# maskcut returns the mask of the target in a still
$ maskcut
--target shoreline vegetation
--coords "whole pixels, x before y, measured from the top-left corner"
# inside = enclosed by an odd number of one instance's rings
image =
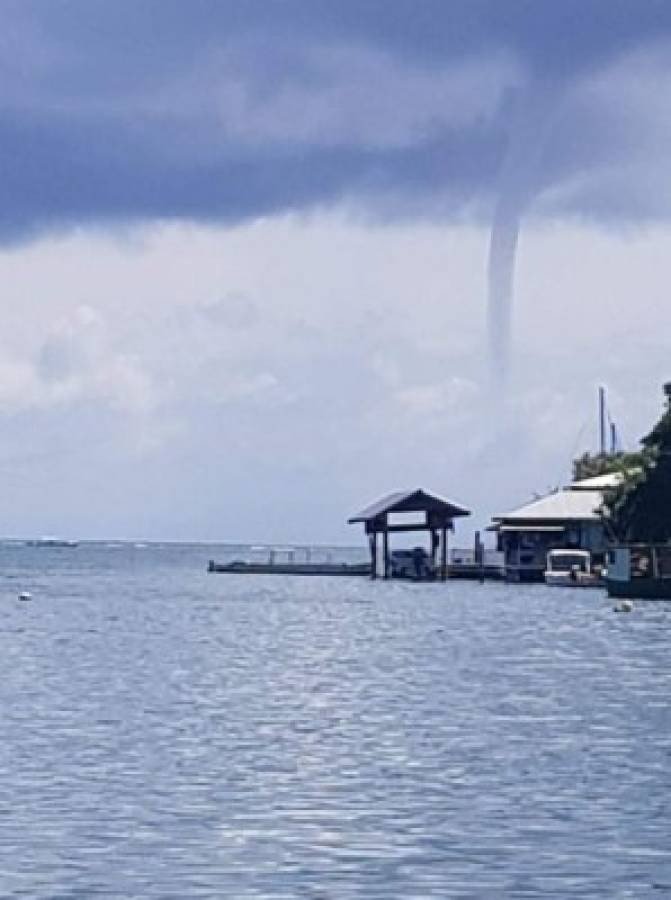
[[[671,540],[671,430],[671,381],[664,384],[665,407],[660,418],[651,431],[641,439],[640,451],[605,454],[585,454],[573,461],[573,474],[575,480],[609,474],[621,474],[621,479],[617,485],[604,491],[604,501],[600,514],[610,541],[617,544],[665,543]]]

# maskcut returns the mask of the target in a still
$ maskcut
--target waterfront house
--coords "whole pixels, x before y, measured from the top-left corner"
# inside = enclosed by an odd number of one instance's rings
[[[608,542],[606,529],[600,513],[606,491],[617,486],[623,476],[619,472],[572,482],[563,488],[540,497],[503,515],[495,516],[489,530],[495,532],[497,539],[497,548],[504,553],[507,579],[519,581],[542,581],[548,551],[552,549],[579,549],[591,551],[594,564],[604,564]]]

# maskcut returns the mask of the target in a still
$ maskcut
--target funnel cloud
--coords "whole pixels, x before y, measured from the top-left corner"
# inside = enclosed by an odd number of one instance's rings
[[[495,205],[490,238],[488,266],[488,315],[489,355],[492,378],[504,385],[509,375],[514,294],[515,268],[522,216],[539,191],[539,179],[540,163],[553,120],[557,102],[556,92],[544,85],[538,85],[531,89],[517,91],[509,97],[510,115],[509,143],[501,172],[498,197]]]
[[[506,382],[509,368],[515,263],[519,236],[521,213],[521,204],[513,202],[507,198],[502,198],[495,211],[491,234],[488,267],[488,319],[490,364],[493,378],[499,382]]]

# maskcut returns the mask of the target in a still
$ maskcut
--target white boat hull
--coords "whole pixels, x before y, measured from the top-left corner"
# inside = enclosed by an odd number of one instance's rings
[[[597,575],[580,572],[575,573],[571,572],[545,571],[544,578],[547,585],[554,586],[572,588],[587,588],[604,587],[604,581]]]

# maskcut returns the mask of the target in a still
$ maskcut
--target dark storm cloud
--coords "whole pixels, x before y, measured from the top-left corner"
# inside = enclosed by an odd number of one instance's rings
[[[649,81],[665,70],[663,46],[671,31],[671,5],[660,0],[565,0],[561,3],[532,0],[340,0],[179,0],[138,0],[110,3],[106,0],[5,0],[0,51],[0,235],[8,241],[45,229],[85,223],[178,217],[233,222],[251,216],[330,203],[345,198],[389,214],[451,216],[491,209],[522,96],[533,90],[536,104],[547,94],[554,130],[546,136],[528,196],[552,189],[542,209],[606,218],[664,216],[671,207],[659,191],[638,191],[611,169],[635,156],[665,155],[667,135],[648,135],[657,111],[646,102],[620,107],[617,86],[598,78],[650,46],[659,64]]]

